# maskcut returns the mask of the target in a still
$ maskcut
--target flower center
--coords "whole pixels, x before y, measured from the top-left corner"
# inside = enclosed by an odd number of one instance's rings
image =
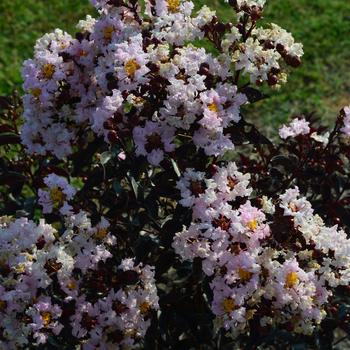
[[[213,220],[213,226],[217,228],[219,227],[224,231],[228,231],[230,229],[231,221],[231,220],[223,215],[220,215],[219,218]]]
[[[218,105],[214,102],[213,102],[207,106],[210,111],[216,113],[220,112],[219,111],[219,109]]]
[[[46,311],[46,312],[41,313],[41,315],[43,322],[44,326],[46,327],[50,324],[52,317],[51,313]]]
[[[21,274],[25,272],[26,270],[26,265],[24,263],[20,263],[13,269],[17,272],[15,273]]]
[[[65,195],[62,191],[62,190],[57,187],[50,189],[50,197],[53,203],[53,205],[57,207],[63,203],[65,199]]]
[[[152,134],[147,136],[147,143],[145,146],[147,152],[151,152],[153,150],[162,148],[162,141],[161,137],[158,133],[154,133]]]
[[[85,329],[89,331],[95,327],[97,323],[97,319],[96,318],[89,315],[88,313],[84,312],[82,316],[81,323],[81,324]]]
[[[88,54],[88,52],[84,50],[79,50],[78,56],[79,55],[81,57],[86,57]]]
[[[287,274],[285,282],[285,288],[291,288],[299,282],[298,274],[295,272],[291,272]]]
[[[140,311],[143,315],[144,314],[148,313],[151,307],[149,303],[147,302],[142,302],[139,306]]]
[[[258,225],[258,224],[256,219],[254,219],[250,221],[247,224],[247,226],[250,230],[255,231]]]
[[[204,193],[205,191],[205,187],[203,183],[199,181],[192,181],[190,184],[190,189],[192,193],[195,197],[199,197],[199,195]]]
[[[2,312],[6,309],[7,305],[7,302],[3,300],[0,300],[0,312]]]
[[[232,191],[238,183],[238,180],[237,179],[230,176],[228,176],[227,178],[228,184],[228,186]]]
[[[112,305],[112,309],[117,313],[115,314],[120,315],[129,309],[128,308],[128,307],[122,303],[118,301],[115,301]]]
[[[112,37],[114,31],[114,27],[112,26],[108,26],[103,29],[103,35],[104,39],[109,41],[113,38]]]
[[[39,88],[34,88],[30,90],[31,94],[36,98],[39,98],[41,94],[41,89]]]
[[[180,5],[180,0],[167,0],[168,6],[168,10],[173,13],[174,13],[178,12]]]
[[[94,236],[95,236],[95,238],[99,239],[103,239],[107,236],[108,230],[105,228],[102,228],[98,229]]]
[[[253,273],[249,271],[242,268],[239,268],[238,271],[239,278],[244,282],[246,282],[250,280],[253,274]]]
[[[67,284],[67,288],[70,290],[75,290],[77,288],[77,284],[73,281],[72,281]]]
[[[140,66],[137,62],[136,59],[131,59],[127,61],[124,66],[125,71],[127,74],[129,78],[133,78],[135,74],[135,73],[139,68],[140,70]]]
[[[223,309],[226,312],[224,313],[228,313],[232,312],[235,308],[235,304],[233,299],[229,298],[225,298],[222,303]]]
[[[41,72],[45,79],[51,79],[53,76],[55,72],[55,66],[52,64],[48,63],[43,65],[42,70]]]
[[[250,310],[247,310],[246,314],[245,316],[246,320],[251,320],[253,318],[256,311],[257,310],[253,310],[254,309]]]
[[[44,267],[46,270],[48,274],[50,274],[58,272],[61,268],[62,267],[62,263],[59,262],[55,259],[50,259],[45,263]]]

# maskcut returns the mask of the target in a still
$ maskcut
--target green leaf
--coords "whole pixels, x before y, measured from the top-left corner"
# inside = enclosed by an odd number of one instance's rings
[[[131,177],[131,185],[134,192],[136,198],[138,198],[139,186],[135,179],[133,178],[135,177]]]
[[[125,113],[128,113],[132,110],[133,106],[131,103],[128,102],[127,101],[123,107]]]
[[[177,164],[174,159],[171,159],[171,162],[173,167],[176,174],[179,178],[181,177],[181,173],[179,169]]]
[[[113,155],[112,152],[108,151],[104,152],[100,155],[100,163],[103,165],[107,164],[109,162]]]
[[[113,186],[112,184],[114,191],[117,193],[115,194],[120,194],[122,192],[122,188],[120,182],[116,180],[113,182]]]

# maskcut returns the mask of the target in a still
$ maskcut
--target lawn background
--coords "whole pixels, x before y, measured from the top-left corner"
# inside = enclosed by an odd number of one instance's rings
[[[325,121],[330,122],[341,107],[350,103],[350,0],[269,0],[265,13],[265,22],[272,22],[276,23],[293,33],[296,40],[303,43],[305,53],[302,67],[291,73],[289,81],[280,91],[269,91],[271,98],[250,107],[249,118],[260,124],[273,126],[288,119],[291,115],[308,112],[315,110]],[[73,34],[75,24],[88,13],[95,14],[88,0],[0,0],[0,95],[8,94],[14,89],[20,88],[21,84],[20,68],[23,60],[32,56],[34,41],[45,33],[58,27]],[[231,12],[223,0],[196,0],[196,7],[205,4],[216,10],[220,16],[226,20],[230,20]]]

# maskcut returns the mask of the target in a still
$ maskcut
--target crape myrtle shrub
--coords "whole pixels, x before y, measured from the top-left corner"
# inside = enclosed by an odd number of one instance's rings
[[[179,0],[150,0],[140,4],[134,0],[96,0],[92,2],[99,11],[99,18],[88,17],[78,24],[75,38],[60,30],[43,36],[35,45],[34,58],[25,62],[23,69],[24,86],[23,107],[18,96],[1,98],[0,227],[0,344],[3,349],[131,349],[219,349],[268,347],[273,348],[331,348],[343,338],[334,339],[335,329],[346,337],[349,331],[350,242],[345,231],[349,224],[349,205],[350,107],[344,108],[337,117],[332,132],[319,125],[314,115],[298,116],[279,130],[279,141],[270,142],[244,114],[245,106],[263,99],[261,85],[272,90],[287,82],[287,73],[301,64],[302,48],[290,34],[275,24],[262,28],[258,23],[263,14],[264,0],[229,1],[232,11],[232,23],[222,23],[207,6],[194,14],[192,2]],[[19,130],[21,114],[25,122]]]

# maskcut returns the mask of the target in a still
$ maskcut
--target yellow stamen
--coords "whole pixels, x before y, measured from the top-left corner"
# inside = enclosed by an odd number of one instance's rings
[[[124,332],[124,334],[126,337],[135,338],[137,334],[137,331],[134,329],[126,329]]]
[[[146,314],[150,309],[151,307],[149,303],[147,302],[142,302],[139,306],[140,311],[142,314]]]
[[[237,179],[230,176],[228,176],[227,179],[228,186],[232,191],[235,187],[239,182]]]
[[[299,282],[299,278],[297,273],[295,272],[291,272],[287,274],[285,284],[285,288],[291,288]]]
[[[114,31],[114,27],[112,26],[108,26],[103,29],[103,36],[105,40],[109,40],[109,42],[112,38],[112,36]]]
[[[41,92],[42,92],[40,88],[34,88],[30,90],[31,94],[36,98],[39,98],[41,94]]]
[[[233,299],[229,298],[225,298],[222,303],[223,308],[226,313],[228,313],[232,312],[235,308],[235,304]]]
[[[174,13],[178,12],[180,5],[180,0],[167,0],[168,6],[168,10],[173,13]]]
[[[253,273],[242,268],[239,268],[238,270],[239,278],[244,282],[246,282],[250,280],[253,274]]]
[[[50,197],[52,201],[54,206],[56,207],[62,204],[64,204],[63,203],[65,199],[65,195],[62,191],[62,190],[56,187],[50,190]]]
[[[86,57],[88,54],[88,52],[84,50],[80,50],[79,52],[79,56],[82,57]]]
[[[49,312],[44,312],[40,314],[42,315],[41,316],[43,321],[44,326],[46,327],[50,324],[52,317],[51,313]]]
[[[0,300],[0,312],[2,312],[6,309],[7,305],[7,302],[3,300]]]
[[[136,59],[130,59],[125,63],[124,68],[129,78],[133,78],[135,74],[135,73],[139,68],[140,70],[140,66],[137,62]]]
[[[98,229],[94,236],[97,239],[103,239],[107,236],[108,232],[109,231],[105,228],[101,228],[99,229]]]
[[[246,320],[251,320],[253,318],[256,311],[257,310],[252,309],[251,310],[247,310],[246,314],[245,316]]]
[[[60,46],[59,44],[61,50],[63,50],[68,47],[67,43],[63,42],[60,42]]]
[[[16,273],[22,274],[23,273],[26,271],[26,267],[24,263],[19,263],[14,269]]]
[[[208,109],[212,112],[217,113],[219,112],[219,108],[217,104],[214,102],[212,102],[212,103],[208,105]]]
[[[247,227],[251,230],[253,231],[257,229],[258,224],[256,219],[254,219],[252,220],[247,223]]]
[[[51,79],[53,76],[55,72],[55,66],[52,64],[48,63],[44,65],[43,64],[42,70],[42,74],[45,79]]]
[[[67,284],[67,288],[70,290],[75,290],[77,288],[77,284],[73,281],[72,281]]]

